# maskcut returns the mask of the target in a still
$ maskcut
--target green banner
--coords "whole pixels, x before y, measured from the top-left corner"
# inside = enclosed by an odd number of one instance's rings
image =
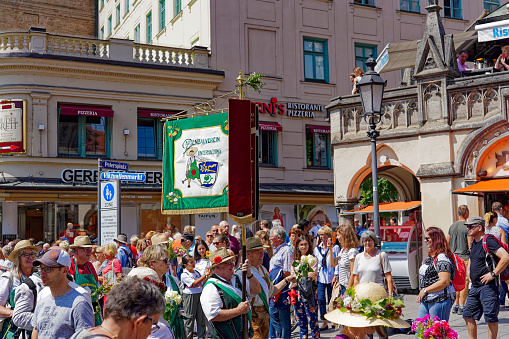
[[[162,214],[187,214],[217,212],[228,212],[228,113],[222,113],[171,121],[166,121],[164,127],[163,183],[162,202]]]

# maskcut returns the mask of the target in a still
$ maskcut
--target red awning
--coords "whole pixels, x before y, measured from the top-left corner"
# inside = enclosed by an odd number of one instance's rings
[[[460,194],[464,193],[485,192],[509,192],[509,178],[502,178],[500,179],[484,180],[476,183],[472,185],[462,188],[454,190],[453,193]]]
[[[330,127],[328,126],[307,126],[308,129],[310,129],[311,133],[328,134],[330,134]]]
[[[282,131],[282,127],[280,124],[271,122],[259,122],[259,130],[266,131],[275,131],[277,132]]]
[[[418,207],[421,205],[421,201],[409,201],[407,202],[403,202],[381,203],[379,205],[379,212],[388,212],[405,211],[413,209]],[[373,213],[373,204],[366,206],[354,209],[347,212],[344,214],[369,213]]]
[[[154,110],[145,110],[139,109],[138,112],[139,117],[152,118],[167,118],[177,113],[177,112],[168,111]]]
[[[109,117],[113,117],[114,111],[110,108],[106,107],[86,106],[64,105],[60,105],[60,115],[73,115],[86,116]]]

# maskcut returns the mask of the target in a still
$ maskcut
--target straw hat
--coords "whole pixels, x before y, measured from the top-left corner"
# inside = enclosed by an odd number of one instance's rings
[[[246,250],[248,251],[260,249],[269,248],[269,246],[267,245],[263,245],[260,238],[258,237],[252,237],[247,239],[246,240]]]
[[[28,240],[21,240],[16,244],[14,249],[10,254],[8,257],[9,261],[13,262],[18,253],[23,250],[27,249],[31,249],[37,252],[37,254],[41,250],[39,246],[32,245],[30,241]]]
[[[74,243],[71,245],[70,246],[71,249],[78,248],[92,248],[92,244],[89,237],[87,236],[78,236],[74,239]]]
[[[153,245],[162,244],[160,243],[168,244],[169,242],[169,240],[167,236],[163,233],[159,233],[157,234],[156,234],[151,237],[151,241],[152,245]]]
[[[191,156],[190,152],[191,153],[192,151],[195,155],[198,150],[197,147],[193,147],[195,146],[191,147],[186,151],[186,155],[189,156]]]
[[[159,281],[159,279],[158,275],[153,269],[146,267],[138,267],[134,268],[129,272],[128,277],[137,277],[141,279],[145,278],[146,277],[152,280]]]
[[[361,313],[354,312],[349,310],[342,312],[338,307],[325,315],[325,319],[334,323],[352,327],[386,326],[396,328],[407,328],[411,325],[399,317],[397,319],[381,318],[372,317],[368,318]],[[367,299],[374,303],[384,298],[387,298],[387,294],[384,288],[378,284],[370,282],[359,283],[354,289],[355,293],[354,301],[355,299],[357,301]]]
[[[221,248],[211,252],[209,256],[209,260],[210,268],[212,268],[231,259],[235,259],[235,256],[230,254],[226,248]]]

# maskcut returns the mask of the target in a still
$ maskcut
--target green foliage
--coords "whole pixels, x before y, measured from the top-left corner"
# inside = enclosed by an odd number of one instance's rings
[[[396,187],[388,180],[384,178],[378,178],[378,188],[379,202],[384,203],[397,201],[398,197],[398,193]],[[362,183],[360,187],[360,193],[361,197],[360,201],[361,205],[368,205],[373,203],[373,195],[372,188],[373,184],[372,177],[367,177]]]
[[[260,93],[262,88],[267,84],[263,82],[260,79],[266,75],[259,73],[252,72],[249,76],[246,81],[245,84],[252,88],[252,89],[258,93]]]
[[[316,207],[318,205],[294,205],[294,213],[295,219],[297,223],[301,220],[306,218],[310,211]]]

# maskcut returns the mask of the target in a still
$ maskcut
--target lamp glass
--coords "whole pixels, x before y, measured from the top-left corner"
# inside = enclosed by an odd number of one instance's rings
[[[371,88],[373,84],[367,83],[362,85],[358,85],[358,89],[359,89],[364,114],[368,113],[369,114],[373,112],[373,92]]]
[[[372,98],[372,107],[373,111],[371,112],[380,113],[381,111],[383,94],[384,90],[384,83],[377,83],[375,82],[371,84]]]

